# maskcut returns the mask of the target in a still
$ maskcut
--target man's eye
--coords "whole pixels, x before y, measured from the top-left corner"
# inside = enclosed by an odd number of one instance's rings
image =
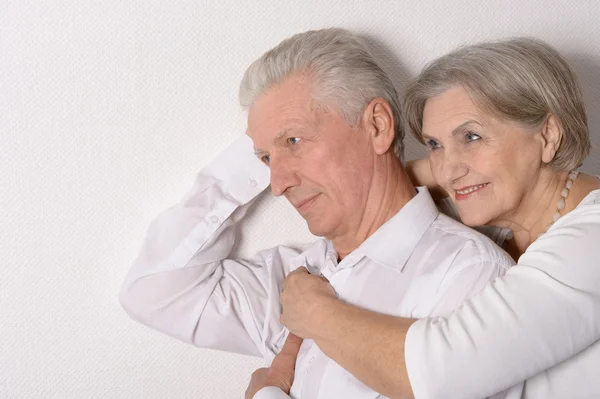
[[[481,136],[473,132],[470,132],[470,131],[465,134],[465,138],[467,142],[472,142],[481,139]]]
[[[295,137],[291,137],[287,139],[288,143],[292,144],[293,145],[297,144],[300,140],[300,138]]]
[[[269,155],[265,155],[261,157],[261,161],[267,165],[269,165],[270,161],[270,157]]]
[[[425,144],[429,150],[434,150],[440,148],[440,144],[436,141],[432,139],[428,139]]]

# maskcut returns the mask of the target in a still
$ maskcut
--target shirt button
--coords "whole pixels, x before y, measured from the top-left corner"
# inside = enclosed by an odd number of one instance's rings
[[[212,216],[210,219],[211,222],[214,223],[218,223],[219,219],[217,216]]]
[[[251,187],[256,187],[257,185],[257,181],[253,179],[251,179],[250,178],[249,183]]]

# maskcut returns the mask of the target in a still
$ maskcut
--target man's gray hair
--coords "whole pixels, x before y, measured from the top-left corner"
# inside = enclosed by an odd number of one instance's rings
[[[591,148],[586,114],[581,88],[575,75],[563,57],[553,48],[540,40],[529,38],[516,38],[507,40],[483,43],[460,48],[430,63],[407,89],[404,100],[403,110],[409,130],[422,142],[423,109],[428,98],[441,94],[452,86],[463,86],[478,107],[491,115],[529,127],[542,126],[550,112],[556,118],[562,131],[562,139],[558,150],[550,165],[557,171],[567,171],[579,167],[589,153]]]
[[[305,74],[313,86],[312,94],[319,105],[326,107],[331,106],[343,117],[346,122],[354,126],[358,125],[365,106],[374,98],[381,97],[389,103],[393,114],[395,131],[394,152],[400,158],[403,153],[403,124],[399,96],[390,78],[378,64],[370,52],[366,43],[360,38],[345,29],[330,28],[301,33],[288,38],[253,62],[246,71],[240,85],[239,94],[240,103],[246,109],[250,108],[260,95],[287,78],[297,74]]]

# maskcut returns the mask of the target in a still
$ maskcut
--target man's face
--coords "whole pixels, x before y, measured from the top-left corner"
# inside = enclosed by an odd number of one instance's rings
[[[367,134],[359,127],[352,127],[333,109],[317,105],[311,95],[309,82],[302,75],[289,78],[260,96],[249,110],[247,134],[253,141],[257,156],[271,168],[271,191],[276,196],[284,195],[306,221],[311,233],[331,239],[348,233],[359,224],[367,203],[369,188],[372,182],[375,156]]]

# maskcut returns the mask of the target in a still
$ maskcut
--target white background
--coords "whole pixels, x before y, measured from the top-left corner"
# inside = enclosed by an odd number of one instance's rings
[[[248,63],[291,34],[314,28],[342,26],[367,36],[400,90],[429,61],[463,43],[524,34],[544,38],[566,55],[583,81],[595,149],[582,170],[600,174],[600,74],[599,2],[593,0],[413,1],[336,0],[324,1],[228,1],[218,0],[174,1],[0,1],[0,398],[241,398],[251,371],[262,363],[256,359],[191,347],[130,321],[118,304],[118,290],[153,215],[178,200],[188,189],[197,170],[245,130],[245,116],[237,104],[237,86]],[[303,224],[288,205],[265,195],[243,230],[249,234],[238,250],[243,253],[284,242],[305,241],[311,239]],[[423,150],[411,140],[407,154],[411,158]]]

